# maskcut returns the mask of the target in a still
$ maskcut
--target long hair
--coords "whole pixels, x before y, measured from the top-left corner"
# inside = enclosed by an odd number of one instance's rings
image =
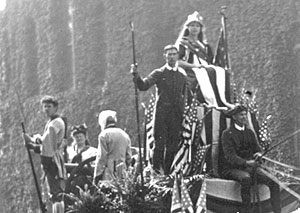
[[[182,28],[177,39],[175,43],[175,46],[179,49],[180,44],[183,38],[188,37],[189,37],[190,32],[189,31],[188,27],[185,22]],[[207,44],[207,40],[204,31],[205,33],[205,28],[202,24],[201,26],[201,29],[198,35],[198,39],[201,43],[206,44]]]

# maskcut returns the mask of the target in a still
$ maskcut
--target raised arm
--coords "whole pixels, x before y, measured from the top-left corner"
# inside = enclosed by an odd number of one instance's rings
[[[130,72],[134,77],[134,81],[136,81],[137,86],[139,90],[144,91],[148,90],[151,87],[158,82],[159,78],[160,80],[161,73],[159,70],[155,70],[150,73],[146,78],[142,79],[139,74],[137,70],[137,65],[133,65],[132,63]]]

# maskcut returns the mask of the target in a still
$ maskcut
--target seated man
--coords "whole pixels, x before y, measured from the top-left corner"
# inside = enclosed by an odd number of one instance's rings
[[[232,125],[222,133],[222,144],[225,160],[221,169],[221,176],[227,179],[235,180],[241,184],[241,197],[245,208],[240,212],[251,212],[251,198],[250,191],[251,187],[254,183],[254,174],[257,173],[257,183],[261,183],[267,185],[270,189],[272,209],[273,209],[274,213],[281,213],[280,198],[280,189],[277,183],[276,183],[264,174],[258,163],[255,159],[261,157],[260,150],[256,137],[253,131],[247,127],[248,123],[247,116],[247,108],[240,105],[229,111],[227,115],[232,118]]]

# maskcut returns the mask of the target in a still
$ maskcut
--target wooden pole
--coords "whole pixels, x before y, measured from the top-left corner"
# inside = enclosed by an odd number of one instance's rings
[[[139,110],[139,101],[138,92],[137,83],[134,77],[135,95],[135,105],[136,111],[137,129],[138,137],[139,151],[139,155],[141,178],[141,185],[144,186],[143,169],[142,149],[141,146],[142,146],[141,141],[140,127]],[[133,64],[136,65],[135,48],[134,30],[134,27],[133,22],[130,22],[130,26],[132,34],[132,41],[133,59]]]

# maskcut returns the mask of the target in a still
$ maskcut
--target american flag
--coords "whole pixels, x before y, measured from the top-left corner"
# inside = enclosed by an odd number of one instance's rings
[[[191,158],[191,147],[194,137],[195,130],[197,121],[197,110],[196,105],[197,107],[198,103],[196,99],[193,99],[190,106],[185,110],[183,122],[182,127],[183,128],[181,136],[181,140],[179,145],[179,149],[174,158],[171,168],[171,173],[172,175],[176,174],[179,170],[182,170],[184,175],[187,174],[190,168]]]
[[[271,135],[268,124],[268,121],[271,117],[271,115],[268,115],[262,122],[259,128],[259,135],[258,133],[259,139],[259,143],[262,148],[264,151],[268,149],[271,143]]]
[[[205,102],[210,106],[212,106],[216,108],[231,108],[235,107],[230,103],[230,85],[229,72],[223,68],[219,66],[212,65],[208,65],[204,68],[193,68],[200,90],[199,94],[202,98],[204,103]]]
[[[195,73],[201,92],[206,103],[217,108],[222,107],[227,107],[232,108],[233,106],[230,102],[230,85],[229,60],[227,46],[227,42],[226,38],[224,18],[222,16],[220,34],[216,49],[215,56],[213,60],[213,65],[209,65],[202,69],[201,72],[193,69]]]
[[[227,56],[225,48],[225,39],[223,26],[220,30],[220,34],[216,50],[214,59],[213,60],[213,64],[217,66],[224,67],[228,68],[227,60]]]
[[[182,211],[181,194],[179,184],[177,175],[175,175],[174,183],[172,193],[172,198],[171,209],[171,213],[178,213],[182,212]]]
[[[189,213],[194,213],[193,204],[191,200],[190,196],[188,192],[186,184],[185,185],[183,177],[181,174],[181,196],[182,208],[182,212]]]
[[[240,93],[239,98],[238,97],[239,101],[238,102],[243,105],[247,107],[250,112],[251,113],[255,114],[257,111],[258,106],[257,105],[256,98],[256,94],[257,90],[252,91],[245,88],[245,86],[243,86]],[[245,85],[245,82],[244,83]]]
[[[193,204],[191,199],[186,185],[184,181],[182,173],[178,174],[175,174],[174,184],[173,187],[172,196],[171,213],[194,213],[194,209]],[[178,180],[178,176],[180,176],[180,181]]]
[[[211,144],[206,145],[202,146],[201,147],[200,142],[197,147],[194,155],[193,156],[192,162],[193,162],[191,170],[189,174],[190,175],[194,175],[199,174],[201,173],[203,168],[204,162],[205,157],[208,151],[211,146]]]
[[[202,184],[200,192],[196,205],[196,213],[202,213],[206,212],[207,208],[206,210],[206,186],[207,188],[206,184],[206,180],[204,179]]]
[[[148,106],[145,111],[145,139],[146,151],[145,149],[146,155],[145,160],[149,161],[150,160],[152,159],[152,155],[154,147],[154,117],[156,100],[155,96],[152,94],[150,99],[149,102]]]

